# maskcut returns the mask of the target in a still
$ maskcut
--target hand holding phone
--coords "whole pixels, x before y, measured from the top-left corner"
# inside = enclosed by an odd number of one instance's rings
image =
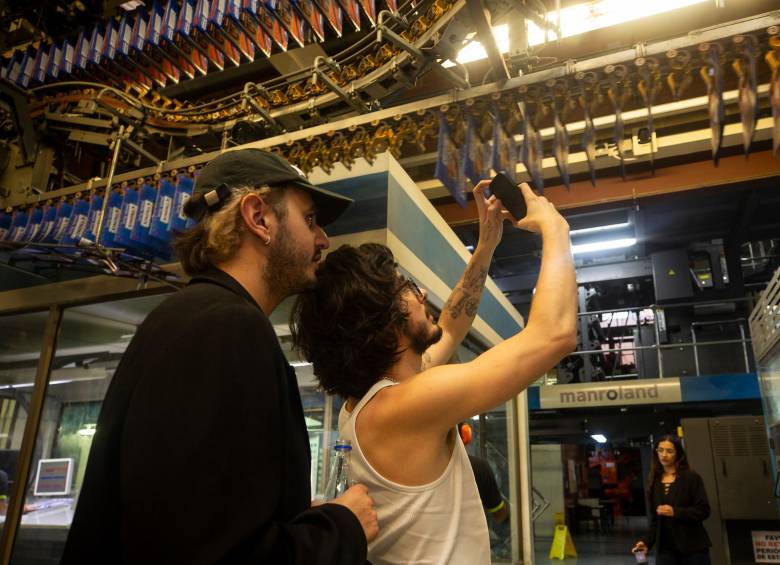
[[[508,211],[513,215],[516,220],[521,220],[527,215],[527,206],[522,193],[517,184],[515,184],[505,171],[500,171],[492,180],[489,187],[491,193],[497,197]]]

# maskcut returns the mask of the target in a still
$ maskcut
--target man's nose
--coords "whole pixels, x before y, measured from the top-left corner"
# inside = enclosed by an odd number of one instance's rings
[[[329,249],[330,245],[329,239],[323,228],[318,226],[318,232],[315,243],[318,249]]]

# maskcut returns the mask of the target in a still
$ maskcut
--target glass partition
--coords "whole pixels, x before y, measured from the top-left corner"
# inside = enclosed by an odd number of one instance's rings
[[[13,564],[50,563],[59,562],[78,498],[101,404],[118,363],[137,327],[151,310],[164,299],[163,294],[71,308],[64,311],[30,471],[27,481],[25,505],[12,557]],[[34,368],[14,389],[24,399],[26,385],[31,393]],[[41,350],[39,346],[33,353],[36,362]],[[20,434],[23,425],[16,424]],[[0,405],[0,421],[2,421],[2,405]]]
[[[32,391],[43,342],[44,329],[48,316],[48,311],[6,316],[0,316],[0,530],[2,530],[8,505],[12,482],[16,471]]]

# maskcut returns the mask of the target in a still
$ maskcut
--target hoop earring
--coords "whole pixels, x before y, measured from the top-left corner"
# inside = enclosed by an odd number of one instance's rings
[[[267,246],[269,246],[271,241],[271,239],[270,235],[264,240],[264,244]]]

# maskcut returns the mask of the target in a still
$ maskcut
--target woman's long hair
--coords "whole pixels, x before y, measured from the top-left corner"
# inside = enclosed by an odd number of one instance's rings
[[[653,454],[650,473],[649,472],[647,488],[649,500],[653,500],[654,491],[655,485],[661,481],[664,470],[663,466],[660,461],[657,450],[662,442],[668,442],[673,444],[676,452],[675,463],[678,470],[686,470],[690,468],[686,453],[679,438],[673,435],[664,435],[656,442]]]

